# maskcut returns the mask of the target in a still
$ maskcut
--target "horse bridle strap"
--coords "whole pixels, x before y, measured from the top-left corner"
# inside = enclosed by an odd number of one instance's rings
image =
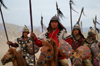
[[[46,58],[50,58],[53,57],[54,53],[50,56],[47,56],[43,53],[39,53],[45,56]]]
[[[77,59],[73,60],[73,64],[76,60],[80,60],[78,61],[82,62],[79,58],[75,58]]]
[[[5,55],[3,55],[9,59],[7,60],[9,60],[15,57],[16,56],[9,57]]]

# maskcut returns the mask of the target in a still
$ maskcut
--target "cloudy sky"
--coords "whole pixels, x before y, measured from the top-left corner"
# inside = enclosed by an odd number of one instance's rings
[[[32,0],[32,11],[33,15],[32,13],[33,19],[33,26],[40,26],[41,14],[42,13],[44,25],[48,26],[48,24],[52,16],[53,16],[57,13],[56,8],[56,1],[57,1],[58,5],[58,6],[63,13],[66,18],[63,18],[63,21],[61,18],[61,22],[64,26],[69,27],[70,27],[70,13],[69,4],[69,0],[37,0]],[[5,22],[15,24],[22,26],[26,25],[30,25],[30,21],[29,8],[29,0],[3,0],[5,5],[9,8],[7,10],[2,7],[3,14]],[[97,16],[97,21],[100,22],[100,0],[73,0],[76,5],[72,7],[76,10],[76,11],[80,13],[83,6],[84,8],[84,12],[86,16],[82,15],[81,20],[83,23],[83,27],[95,26],[93,24],[93,19],[95,16],[96,14]],[[72,18],[73,18],[72,22],[73,20],[73,26],[77,21],[78,19],[80,14],[78,14],[73,11],[72,14],[73,14]],[[0,23],[2,23],[1,16],[0,17]],[[98,25],[97,25],[98,27],[100,26]]]

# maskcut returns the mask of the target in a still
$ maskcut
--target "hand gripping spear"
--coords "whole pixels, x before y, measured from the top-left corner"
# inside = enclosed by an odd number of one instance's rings
[[[32,9],[31,4],[31,0],[29,0],[29,5],[30,11],[30,15],[31,27],[31,32],[33,32],[33,27],[32,16]],[[34,62],[34,66],[35,66],[35,55],[34,46],[34,42],[32,40],[33,48],[33,52]]]
[[[2,4],[7,10],[7,8],[4,4],[2,0],[0,0],[0,11],[3,23],[3,25],[4,27],[7,40],[8,41],[9,41],[7,33],[5,24],[2,11],[1,6]],[[10,44],[9,47],[10,49]]]

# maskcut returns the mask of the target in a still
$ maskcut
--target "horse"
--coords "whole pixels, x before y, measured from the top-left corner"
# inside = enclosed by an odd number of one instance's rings
[[[87,60],[85,59],[90,59],[92,55],[91,56],[91,51],[89,47],[85,46],[81,46],[74,51],[73,52],[73,66],[83,66],[82,61]]]
[[[15,49],[11,47],[10,47],[8,51],[1,60],[2,64],[5,65],[7,63],[12,61],[13,65],[14,66],[27,66],[27,64],[25,60],[22,56],[18,51],[15,50],[17,49]]]
[[[52,39],[44,41],[42,38],[42,42],[43,46],[41,49],[41,52],[38,60],[37,61],[37,65],[40,66],[57,66],[58,52],[58,48],[55,41]]]

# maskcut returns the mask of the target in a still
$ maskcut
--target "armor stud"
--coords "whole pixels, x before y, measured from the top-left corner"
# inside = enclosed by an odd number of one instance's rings
[[[63,51],[63,55],[65,52],[66,51]]]
[[[69,51],[68,53],[70,54],[72,52]]]
[[[62,41],[62,46],[64,44]]]

